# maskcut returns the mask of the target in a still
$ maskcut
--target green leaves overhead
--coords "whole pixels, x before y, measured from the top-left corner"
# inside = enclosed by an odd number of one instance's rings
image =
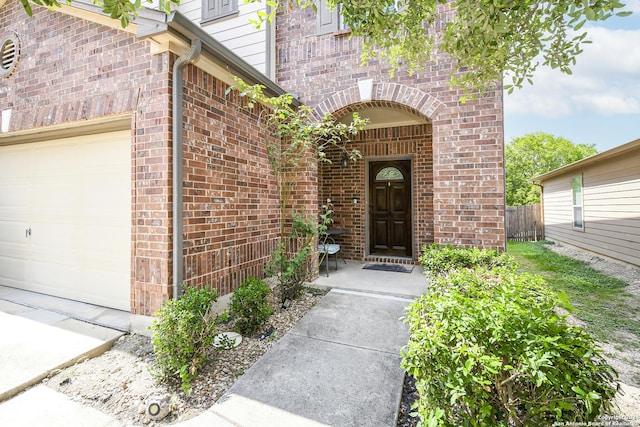
[[[93,4],[102,8],[103,12],[108,15],[113,19],[120,20],[121,24],[123,28],[127,27],[131,19],[138,16],[138,10],[145,6],[153,3],[153,0],[92,0]],[[21,0],[23,6],[28,15],[32,16],[33,11],[31,5],[32,3],[40,6],[44,6],[53,9],[61,6],[61,3],[56,0]],[[168,14],[171,12],[171,4],[179,5],[181,0],[158,0],[158,8]],[[66,0],[65,5],[72,5],[72,0]]]
[[[427,62],[448,60],[441,53],[449,55],[454,60],[454,70],[464,72],[451,76],[452,83],[473,91],[492,87],[506,76],[510,82],[505,88],[510,92],[527,82],[532,83],[534,73],[541,64],[569,74],[584,45],[589,43],[582,28],[587,21],[603,21],[613,16],[627,16],[631,12],[621,11],[625,4],[617,0],[561,0],[552,2],[537,0],[400,0],[326,0],[330,6],[339,7],[346,26],[350,28],[354,36],[362,37],[364,45],[362,57],[363,61],[378,57],[387,60],[395,71],[405,65],[411,73],[422,70]],[[311,3],[307,0],[286,1],[272,0],[272,15],[256,20],[257,24],[273,17],[277,8],[287,11],[293,3],[301,7],[310,7]],[[250,3],[260,0],[244,0]]]
[[[622,10],[624,4],[617,0],[560,0],[556,1],[522,0],[326,0],[331,7],[339,7],[345,25],[351,29],[353,35],[363,39],[362,62],[375,58],[385,59],[392,67],[392,72],[404,66],[412,73],[421,70],[429,61],[449,61],[443,53],[453,60],[455,73],[451,76],[452,83],[463,87],[469,92],[491,88],[507,77],[509,83],[504,87],[510,92],[527,82],[531,84],[534,73],[541,64],[569,74],[585,44],[589,43],[584,26],[587,21],[603,21],[613,16],[626,17],[632,12]],[[318,9],[313,0],[244,0],[245,3],[264,3],[266,8],[257,12],[252,22],[259,28],[265,21],[272,21],[278,12],[289,13],[296,7]],[[149,4],[152,0],[92,0],[106,13],[126,26],[144,4]],[[57,0],[20,0],[28,14],[32,14],[31,3],[52,8],[61,6]],[[159,9],[169,13],[172,4],[179,4],[181,0],[159,0]]]

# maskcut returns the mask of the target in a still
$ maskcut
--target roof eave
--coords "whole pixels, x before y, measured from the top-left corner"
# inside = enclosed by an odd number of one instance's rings
[[[265,94],[272,96],[278,96],[287,92],[270,79],[234,53],[193,22],[177,11],[171,12],[168,16],[164,11],[143,7],[137,11],[137,16],[132,18],[127,28],[122,28],[119,20],[113,19],[103,12],[102,8],[96,5],[90,0],[75,0],[69,5],[61,5],[59,10],[64,13],[92,21],[133,34],[142,39],[162,39],[166,41],[167,37],[179,40],[178,45],[187,46],[196,38],[201,40],[203,47],[203,52],[209,60],[209,64],[215,64],[215,70],[220,74],[224,73],[223,80],[230,85],[234,82],[230,76],[239,76],[249,84],[259,84],[265,87]],[[294,97],[294,105],[300,105],[299,101]]]
[[[270,95],[277,96],[287,93],[285,90],[245,61],[179,12],[175,11],[170,14],[164,16],[162,21],[152,22],[146,22],[138,27],[137,36],[141,38],[152,38],[164,34],[170,34],[187,42],[198,39],[202,42],[203,53],[222,68],[232,75],[240,77],[250,84],[259,84],[265,87],[265,92]],[[294,104],[299,105],[298,101],[294,98]]]

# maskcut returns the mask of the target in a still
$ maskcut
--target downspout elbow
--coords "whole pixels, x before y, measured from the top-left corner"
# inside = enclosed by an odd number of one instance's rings
[[[191,49],[183,55],[176,59],[173,66],[172,87],[172,179],[173,241],[173,298],[177,299],[182,293],[183,269],[183,131],[183,69],[196,60],[201,53],[201,43],[200,39],[195,39],[192,44]]]

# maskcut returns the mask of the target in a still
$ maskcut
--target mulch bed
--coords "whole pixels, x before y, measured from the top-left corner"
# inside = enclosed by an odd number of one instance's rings
[[[416,417],[411,417],[411,408],[418,396],[415,384],[415,379],[409,375],[405,375],[403,390],[396,427],[416,427],[420,418]]]

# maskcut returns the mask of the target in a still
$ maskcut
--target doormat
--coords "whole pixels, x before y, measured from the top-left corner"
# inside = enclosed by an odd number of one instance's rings
[[[388,264],[367,264],[363,266],[363,269],[371,270],[384,271],[392,272],[411,273],[414,267],[413,265]]]

